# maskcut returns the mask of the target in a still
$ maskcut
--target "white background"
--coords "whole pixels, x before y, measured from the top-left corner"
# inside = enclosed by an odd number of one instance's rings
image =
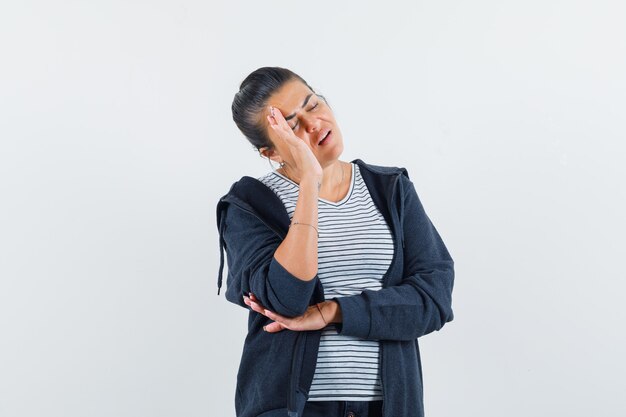
[[[617,1],[420,1],[368,3],[361,1],[89,1],[6,1],[0,7],[0,417],[159,417],[234,416],[235,380],[247,324],[247,312],[216,294],[219,251],[215,211],[217,201],[242,175],[259,176],[271,169],[238,131],[229,113],[232,99],[245,75],[262,66],[284,66],[298,73],[329,100],[343,133],[346,148],[340,159],[406,167],[428,213],[455,259],[454,319],[440,331],[421,338],[427,417],[625,416],[624,254],[625,221],[626,5]]]

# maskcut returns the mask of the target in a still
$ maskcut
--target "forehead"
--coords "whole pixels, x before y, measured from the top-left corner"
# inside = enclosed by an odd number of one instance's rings
[[[292,80],[286,83],[271,96],[268,101],[268,104],[278,108],[284,115],[289,114],[300,108],[305,97],[313,92],[302,82],[296,79],[297,80]]]

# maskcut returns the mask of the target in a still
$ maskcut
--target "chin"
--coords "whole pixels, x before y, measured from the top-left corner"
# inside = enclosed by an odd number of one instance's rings
[[[333,153],[336,157],[337,159],[343,153],[344,147],[343,142],[341,141],[332,149]]]

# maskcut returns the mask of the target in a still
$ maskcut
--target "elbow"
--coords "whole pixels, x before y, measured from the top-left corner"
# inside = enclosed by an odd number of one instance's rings
[[[448,297],[446,297],[445,301],[437,306],[438,314],[437,324],[435,325],[434,330],[439,331],[444,327],[446,323],[453,321],[454,317],[454,312],[452,306],[451,293],[448,293]]]
[[[454,317],[454,312],[452,306],[452,298],[455,274],[453,261],[449,260],[449,266],[442,276],[443,278],[441,282],[444,284],[441,288],[440,296],[437,305],[439,312],[439,327],[435,330],[439,330],[447,323],[453,321]]]
[[[454,317],[454,314],[452,309],[451,308],[447,308],[445,312],[443,312],[440,323],[439,327],[436,330],[438,331],[442,329],[446,323],[453,321]]]
[[[418,309],[417,314],[421,319],[416,320],[416,328],[414,329],[416,338],[429,334],[435,331],[439,331],[444,327],[446,323],[451,322],[454,318],[454,313],[452,307],[451,292],[447,292],[447,295],[441,295],[438,297],[432,297],[422,292],[422,297]]]
[[[268,301],[268,308],[274,308],[275,313],[291,318],[301,316],[307,311],[314,291],[318,281],[317,275],[309,281],[302,280],[287,271],[273,256],[268,269],[266,292],[266,296]]]
[[[432,333],[436,331],[440,331],[444,327],[446,323],[452,321],[454,316],[451,310],[447,312],[441,312],[431,317],[431,320],[423,321],[415,320],[420,323],[420,324],[414,328],[412,333],[409,339],[415,339]]]
[[[445,322],[444,324],[448,322],[450,322],[454,320],[454,313],[452,309],[453,308],[450,308]]]

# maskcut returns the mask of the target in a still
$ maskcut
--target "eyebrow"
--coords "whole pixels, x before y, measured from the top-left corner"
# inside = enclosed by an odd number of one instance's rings
[[[312,92],[311,94],[307,95],[303,102],[301,106],[301,108],[305,107],[309,100],[313,94]],[[295,112],[293,113],[283,118],[288,121],[294,117],[295,117],[296,113]]]

